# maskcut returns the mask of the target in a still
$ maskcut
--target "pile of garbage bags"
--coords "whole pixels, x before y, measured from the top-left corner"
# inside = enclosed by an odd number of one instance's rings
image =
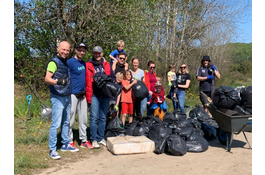
[[[231,87],[225,86],[221,86],[215,90],[213,96],[213,104],[221,111],[228,114],[233,116],[250,115],[252,114],[252,86],[246,87],[238,87],[235,89]]]
[[[120,135],[142,136],[146,136],[155,143],[155,153],[158,154],[166,153],[171,154],[177,156],[181,156],[189,152],[202,152],[208,150],[208,141],[204,137],[204,133],[201,128],[201,123],[196,119],[192,118],[188,118],[186,114],[184,114],[180,111],[175,111],[173,112],[168,112],[164,115],[163,120],[164,121],[160,120],[158,116],[149,116],[143,117],[143,122],[134,121],[131,123],[126,124],[124,128],[122,126],[122,122],[120,118],[116,117],[107,124],[105,138],[110,137],[114,137]]]

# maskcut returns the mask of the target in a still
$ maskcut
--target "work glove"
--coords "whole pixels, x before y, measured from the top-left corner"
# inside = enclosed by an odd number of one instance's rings
[[[211,67],[213,70],[214,72],[216,69],[217,68],[213,65],[211,65]]]
[[[207,75],[207,79],[214,79],[214,76],[213,75],[209,75],[208,77]]]
[[[66,75],[61,79],[57,79],[57,85],[61,85],[66,86],[68,81],[65,79]]]
[[[114,111],[119,111],[119,109],[118,105],[115,105],[114,109],[116,110]]]
[[[169,80],[168,86],[172,86],[171,80],[170,82]]]

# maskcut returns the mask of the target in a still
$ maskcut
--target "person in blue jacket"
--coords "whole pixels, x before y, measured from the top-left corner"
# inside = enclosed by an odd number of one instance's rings
[[[70,113],[71,99],[71,86],[70,74],[66,60],[69,55],[70,51],[70,45],[67,41],[62,41],[59,45],[57,49],[58,52],[54,53],[53,57],[47,62],[46,70],[45,81],[49,86],[50,92],[50,96],[52,107],[52,119],[49,134],[49,140],[48,144],[50,149],[49,156],[54,159],[61,159],[57,151],[56,152],[57,136],[57,130],[61,125],[61,135],[62,139],[61,143],[62,143],[61,151],[69,151],[74,152],[79,151],[79,149],[72,147],[69,142],[69,134],[68,136],[69,128]]]

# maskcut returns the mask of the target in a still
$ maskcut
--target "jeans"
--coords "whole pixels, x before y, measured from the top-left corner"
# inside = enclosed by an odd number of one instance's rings
[[[106,119],[109,106],[109,98],[99,97],[92,95],[91,103],[89,107],[90,107],[90,133],[91,137],[90,138],[91,142],[96,141],[98,142],[104,139],[104,135],[106,124]]]
[[[147,114],[149,117],[152,113],[151,109],[149,108],[151,108],[151,104],[149,105],[147,105],[146,109],[147,107]],[[149,93],[148,96],[145,98],[146,100],[147,103],[151,98],[152,97]]]
[[[140,109],[141,112],[143,118],[144,117],[144,113],[146,109],[147,101],[147,97],[142,100],[140,106],[141,104]]]
[[[185,91],[182,91],[178,90],[176,96],[178,100],[178,102],[176,102],[172,100],[173,105],[174,109],[175,110],[179,108],[180,108],[180,109],[184,114],[185,112],[184,106],[185,98]],[[170,95],[173,96],[173,91],[172,92],[171,90]]]
[[[49,134],[49,146],[50,150],[56,150],[57,136],[57,130],[61,125],[61,130],[62,144],[66,144],[69,143],[69,135],[68,137],[69,128],[70,114],[71,100],[70,95],[68,96],[59,96],[52,93],[51,92],[50,96],[52,108],[52,119]]]

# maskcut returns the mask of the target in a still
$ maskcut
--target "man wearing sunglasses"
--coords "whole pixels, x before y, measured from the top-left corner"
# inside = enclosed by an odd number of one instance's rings
[[[119,72],[123,73],[124,71],[128,70],[128,63],[126,63],[127,58],[127,54],[123,52],[120,52],[118,56],[118,60],[117,62],[113,62],[112,67],[112,69],[115,75]]]
[[[80,147],[83,148],[95,148],[91,145],[90,141],[87,141],[87,131],[86,133],[87,127],[87,102],[85,97],[86,91],[86,84],[85,80],[86,76],[86,64],[83,58],[85,55],[87,51],[87,46],[83,43],[81,43],[75,47],[75,56],[69,59],[67,62],[70,72],[72,84],[71,104],[70,117],[69,137],[69,141],[72,147],[76,148],[75,143],[73,139],[73,131],[72,131],[75,120],[75,116],[77,112],[78,116],[79,128],[79,139],[81,140],[81,144]]]
[[[212,95],[215,89],[215,84],[214,77],[220,78],[220,74],[218,71],[218,70],[215,65],[211,64],[211,62],[210,57],[206,55],[207,56],[203,56],[203,58],[201,61],[201,65],[202,66],[198,67],[196,76],[198,81],[200,82],[200,91],[201,91],[207,95],[208,97],[212,98]],[[203,105],[206,112],[209,113],[207,107],[206,109],[206,104],[208,103],[207,99],[200,93],[200,99]]]

